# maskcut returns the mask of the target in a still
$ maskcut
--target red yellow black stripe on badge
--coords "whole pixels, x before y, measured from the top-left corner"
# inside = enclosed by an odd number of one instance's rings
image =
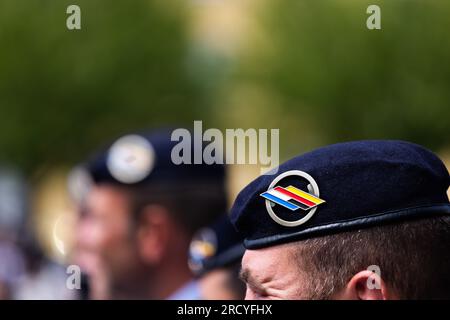
[[[311,209],[326,201],[311,194],[297,188],[293,186],[289,186],[285,188],[277,186],[261,194],[261,196],[270,201],[277,204],[282,206],[290,210],[295,211],[298,209],[307,210]]]

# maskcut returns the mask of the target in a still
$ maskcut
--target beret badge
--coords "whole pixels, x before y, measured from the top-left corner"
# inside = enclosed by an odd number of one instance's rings
[[[273,180],[269,186],[267,191],[259,195],[264,198],[267,211],[270,217],[277,223],[283,226],[290,227],[298,226],[305,223],[315,214],[317,207],[326,201],[320,198],[319,199],[320,194],[318,185],[314,179],[306,172],[298,170],[290,170],[279,175]],[[282,184],[285,179],[296,175],[298,181],[306,180],[307,184],[307,191],[291,184],[284,186]],[[293,220],[285,220],[275,213],[276,209],[281,207],[292,211],[292,214],[298,216]]]

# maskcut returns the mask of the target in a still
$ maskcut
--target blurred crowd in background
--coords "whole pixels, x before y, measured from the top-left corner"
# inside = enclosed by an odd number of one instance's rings
[[[336,142],[361,139],[403,139],[424,145],[437,153],[450,164],[450,14],[450,2],[417,0],[405,1],[302,0],[289,2],[263,0],[115,1],[75,1],[81,9],[81,30],[67,30],[66,9],[73,1],[1,0],[0,10],[0,299],[224,298],[241,299],[244,290],[237,277],[242,247],[225,220],[226,212],[238,191],[260,173],[257,165],[229,165],[220,176],[206,174],[219,189],[217,203],[203,204],[213,199],[198,180],[191,177],[183,182],[185,197],[160,200],[152,212],[171,211],[185,213],[184,219],[175,214],[167,219],[129,218],[150,203],[152,199],[136,199],[148,194],[148,189],[131,190],[114,180],[91,179],[99,172],[90,165],[118,138],[134,132],[144,132],[164,126],[190,128],[194,120],[201,120],[207,128],[280,128],[280,161],[316,147]],[[381,7],[382,30],[368,30],[366,7],[375,3]],[[68,265],[80,265],[82,276],[80,289],[68,289]],[[181,181],[172,177],[156,185],[177,184]],[[140,245],[130,241],[130,234],[141,239]],[[139,210],[128,208],[131,203],[140,203]],[[162,205],[164,201],[177,205],[175,209]],[[203,210],[203,218],[195,217]],[[152,213],[151,217],[167,217]],[[212,255],[221,259],[208,260]]]

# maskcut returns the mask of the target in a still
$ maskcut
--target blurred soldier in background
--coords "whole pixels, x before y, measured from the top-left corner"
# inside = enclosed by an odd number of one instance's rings
[[[200,290],[203,298],[209,300],[242,300],[245,295],[245,285],[239,278],[239,273],[241,265],[241,260],[245,250],[242,241],[229,220],[228,215],[224,215],[210,226],[202,229],[196,233],[191,243],[189,253],[189,265],[194,274],[199,278]]]
[[[0,299],[75,299],[76,292],[69,290],[66,286],[66,273],[63,267],[46,257],[35,236],[34,231],[31,227],[31,218],[28,206],[28,186],[22,175],[14,169],[4,167],[0,169]]]
[[[22,178],[16,171],[2,166],[0,169],[0,262],[0,300],[13,298],[13,290],[18,281],[25,274],[25,259],[18,243],[19,239],[18,235],[23,228],[25,223],[26,207],[25,209],[26,197],[25,185]]]
[[[92,185],[85,198],[79,223],[76,259],[82,268],[89,276],[92,290],[91,298],[112,299],[201,299],[200,291],[188,266],[188,251],[190,242],[195,231],[212,222],[226,211],[225,171],[222,165],[175,165],[171,158],[171,151],[176,142],[171,142],[170,130],[160,130],[143,135],[133,134],[120,138],[106,150],[87,163],[86,168],[92,180]]]

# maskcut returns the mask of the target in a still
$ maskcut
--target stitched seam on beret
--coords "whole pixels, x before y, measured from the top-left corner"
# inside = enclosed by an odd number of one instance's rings
[[[296,232],[282,235],[277,235],[251,240],[246,239],[244,242],[245,247],[249,249],[255,249],[274,245],[302,240],[307,238],[320,236],[322,232],[332,230],[337,231],[332,234],[339,233],[352,229],[369,227],[376,223],[387,223],[399,220],[408,220],[404,218],[416,218],[423,217],[426,213],[430,216],[450,215],[450,204],[446,203],[433,205],[412,207],[380,213],[375,215],[358,217],[359,218],[340,221],[329,224],[325,224]],[[381,218],[386,218],[382,220]]]

